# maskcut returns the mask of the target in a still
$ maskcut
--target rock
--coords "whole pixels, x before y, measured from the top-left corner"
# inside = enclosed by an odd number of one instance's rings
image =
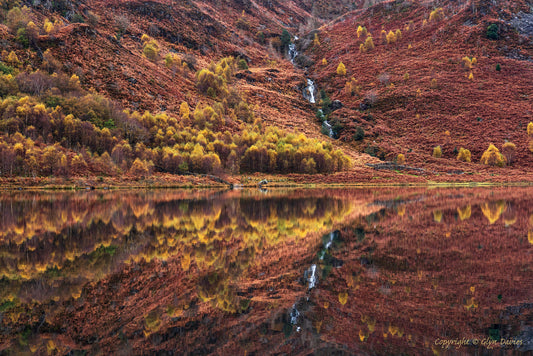
[[[342,102],[339,100],[335,100],[331,102],[330,109],[333,111],[341,109],[343,106]]]

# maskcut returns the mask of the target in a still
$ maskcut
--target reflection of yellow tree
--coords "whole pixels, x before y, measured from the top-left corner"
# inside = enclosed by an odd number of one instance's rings
[[[62,288],[61,296],[79,298],[82,285],[88,281],[101,279],[123,262],[159,259],[164,260],[180,256],[181,267],[187,271],[194,265],[201,274],[217,272],[225,278],[223,285],[230,285],[230,280],[248,268],[259,250],[287,241],[301,239],[309,233],[331,229],[334,223],[345,218],[355,207],[347,201],[315,197],[298,199],[278,198],[258,200],[250,198],[211,200],[207,199],[185,200],[171,194],[163,194],[153,200],[141,195],[71,196],[65,199],[45,199],[29,204],[24,201],[0,205],[5,224],[0,232],[0,278],[9,282],[0,286],[0,304],[7,295],[19,295],[32,280],[41,280],[50,289],[38,295],[34,292],[27,295],[34,300],[46,300]],[[207,298],[225,310],[240,310],[239,299],[233,299],[226,288],[215,289],[221,296]],[[16,208],[16,215],[9,212],[8,206]]]
[[[471,216],[471,206],[469,205],[461,208],[457,208],[457,211],[459,215],[460,220],[463,221],[469,219]]]
[[[404,216],[406,212],[406,205],[400,205],[399,207],[398,205],[397,212],[399,216]]]
[[[435,222],[440,223],[442,220],[443,216],[443,212],[440,210],[435,210],[433,213],[433,217]]]
[[[505,201],[501,200],[494,202],[486,202],[480,205],[482,211],[484,215],[489,221],[490,224],[494,224],[495,222],[499,220],[502,214],[506,209],[506,205]]]

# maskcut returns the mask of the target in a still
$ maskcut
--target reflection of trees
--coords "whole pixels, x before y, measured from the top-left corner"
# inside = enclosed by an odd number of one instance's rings
[[[500,201],[496,201],[486,202],[480,205],[482,211],[484,215],[489,221],[490,224],[494,224],[495,222],[499,220],[502,214],[505,210],[506,208],[506,204],[504,200],[498,200]]]
[[[260,249],[277,244],[288,239],[301,239],[309,233],[326,229],[349,213],[351,208],[348,202],[324,197],[293,198],[279,197],[260,199],[245,197],[226,199],[186,199],[167,193],[146,197],[141,194],[110,194],[50,195],[44,197],[28,195],[18,199],[3,198],[0,205],[3,227],[0,238],[0,300],[16,296],[24,301],[57,298],[79,297],[82,285],[88,281],[97,280],[114,271],[124,262],[180,257],[182,268],[186,271],[194,267],[202,274],[224,276],[215,280],[216,284],[200,283],[199,290],[205,300],[216,300],[215,304],[229,311],[238,310],[229,305],[234,301],[227,291],[229,280],[240,274],[249,266]]]
[[[460,220],[463,221],[469,219],[471,216],[471,205],[467,205],[467,206],[459,208],[458,206],[457,211],[459,215]]]

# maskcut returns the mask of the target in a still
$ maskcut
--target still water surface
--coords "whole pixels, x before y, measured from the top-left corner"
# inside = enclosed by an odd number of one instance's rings
[[[1,192],[0,202],[0,355],[31,354],[55,355],[160,354],[228,355],[297,354],[486,354],[490,353],[521,354],[533,349],[533,189],[529,188],[495,188],[461,189],[326,189],[251,191],[110,191],[54,193],[48,192]]]

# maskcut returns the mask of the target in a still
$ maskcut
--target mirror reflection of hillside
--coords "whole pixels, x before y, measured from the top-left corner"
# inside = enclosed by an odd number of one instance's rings
[[[74,350],[91,354],[153,354],[171,350],[180,354],[333,354],[347,351],[356,354],[446,354],[435,339],[533,339],[533,326],[531,254],[533,247],[533,202],[530,188],[437,189],[417,188],[383,188],[379,189],[320,189],[252,191],[126,191],[55,193],[7,192],[0,197],[0,348],[0,352],[66,354]],[[470,353],[488,351],[472,345],[457,351]]]
[[[284,198],[276,197],[260,199],[250,196],[224,198],[216,194],[192,199],[179,194],[95,193],[31,195],[4,196],[0,202],[3,229],[0,233],[1,254],[0,259],[0,298],[17,298],[26,301],[79,296],[83,284],[88,281],[99,280],[119,268],[120,264],[155,259],[164,260],[177,255],[181,256],[183,270],[187,270],[193,266],[201,270],[231,269],[235,275],[247,266],[258,250],[287,239],[299,240],[310,232],[326,228],[350,212],[350,204],[346,201],[322,197]]]

